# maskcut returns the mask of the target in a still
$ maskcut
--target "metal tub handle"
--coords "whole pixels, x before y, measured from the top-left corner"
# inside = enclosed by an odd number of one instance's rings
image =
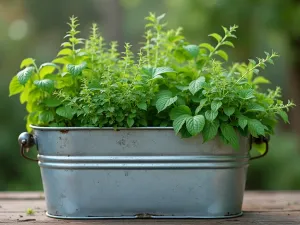
[[[28,152],[29,150],[29,148],[33,147],[36,143],[34,138],[33,135],[27,132],[24,132],[20,134],[18,138],[18,141],[20,145],[20,152],[23,158],[28,159],[28,160],[38,162],[38,160],[37,159],[33,159],[25,155],[25,151]]]
[[[251,136],[250,137],[250,150],[248,151],[251,151],[252,147],[252,143],[259,144],[265,143],[266,145],[266,147],[264,153],[261,155],[256,156],[252,157],[250,157],[250,160],[252,160],[264,157],[265,156],[266,156],[269,150],[269,143],[270,137],[269,135],[267,136],[259,136],[258,138]]]

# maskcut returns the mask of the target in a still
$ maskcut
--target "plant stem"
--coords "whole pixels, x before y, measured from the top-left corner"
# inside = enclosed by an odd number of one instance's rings
[[[216,51],[223,43],[227,38],[229,36],[225,35],[221,41],[217,44],[213,51],[209,54],[209,58],[211,58]]]

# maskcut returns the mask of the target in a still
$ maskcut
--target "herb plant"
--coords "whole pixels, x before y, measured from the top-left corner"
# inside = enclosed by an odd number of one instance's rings
[[[30,58],[24,59],[21,64],[21,71],[13,77],[10,86],[10,95],[20,94],[20,103],[26,103],[27,115],[27,129],[30,130],[30,124],[41,126],[62,127],[80,126],[89,127],[125,127],[172,126],[176,133],[180,133],[182,137],[189,137],[201,134],[204,141],[209,141],[218,135],[226,144],[230,144],[235,148],[239,148],[238,135],[247,136],[251,135],[255,137],[273,134],[275,126],[280,117],[288,123],[287,111],[294,105],[291,100],[285,105],[281,99],[281,89],[269,90],[265,93],[259,90],[259,85],[269,83],[267,79],[259,75],[260,70],[273,61],[278,56],[275,52],[269,53],[263,58],[250,59],[248,63],[235,63],[227,67],[228,54],[223,50],[229,47],[234,47],[232,39],[236,38],[235,33],[237,26],[227,28],[223,27],[224,32],[223,36],[216,33],[208,35],[216,41],[214,46],[208,43],[194,44],[189,43],[182,34],[182,29],[166,29],[166,24],[162,22],[164,15],[157,17],[152,13],[146,18],[147,22],[144,36],[145,40],[137,54],[132,53],[130,44],[126,43],[122,54],[117,51],[118,46],[116,42],[106,43],[103,37],[99,33],[97,25],[93,23],[90,36],[86,39],[79,38],[78,19],[71,16],[69,25],[70,29],[64,37],[66,41],[61,44],[62,48],[53,61],[37,66],[34,59]]]

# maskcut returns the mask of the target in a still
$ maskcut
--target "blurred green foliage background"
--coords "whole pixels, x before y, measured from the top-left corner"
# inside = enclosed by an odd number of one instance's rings
[[[282,86],[284,99],[293,99],[298,106],[300,102],[300,0],[159,0],[53,0],[49,1],[31,0],[0,0],[0,103],[0,191],[9,190],[42,190],[42,184],[38,165],[20,158],[17,136],[25,129],[24,117],[26,113],[24,105],[20,105],[18,97],[8,97],[8,87],[10,80],[18,71],[21,60],[28,57],[36,58],[37,63],[52,61],[59,49],[64,35],[68,28],[66,24],[70,15],[78,16],[81,24],[82,36],[87,37],[92,22],[98,23],[104,37],[108,40],[117,40],[121,43],[128,42],[136,46],[141,41],[144,28],[144,18],[151,11],[157,14],[166,13],[169,26],[174,27],[180,26],[184,28],[184,34],[190,42],[211,41],[207,35],[213,32],[222,33],[221,26],[240,25],[237,34],[238,38],[235,42],[236,48],[229,51],[232,61],[245,61],[249,58],[264,56],[264,52],[274,50],[282,56],[276,61],[275,66],[269,66],[262,74],[272,81],[271,87],[278,85]],[[280,124],[276,134],[271,140],[269,156],[259,160],[251,162],[248,174],[247,189],[300,189],[300,151],[299,147],[300,123],[300,110],[297,106],[290,113],[290,125]],[[33,148],[31,153],[34,157],[36,152]]]

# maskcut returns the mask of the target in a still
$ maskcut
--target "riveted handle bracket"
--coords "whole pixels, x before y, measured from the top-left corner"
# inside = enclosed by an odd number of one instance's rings
[[[27,132],[24,132],[20,134],[18,138],[18,141],[20,145],[20,150],[21,156],[28,160],[38,162],[38,160],[36,159],[31,158],[27,156],[26,156],[25,152],[28,152],[30,148],[34,146],[35,144],[35,140],[32,134],[31,134]]]

